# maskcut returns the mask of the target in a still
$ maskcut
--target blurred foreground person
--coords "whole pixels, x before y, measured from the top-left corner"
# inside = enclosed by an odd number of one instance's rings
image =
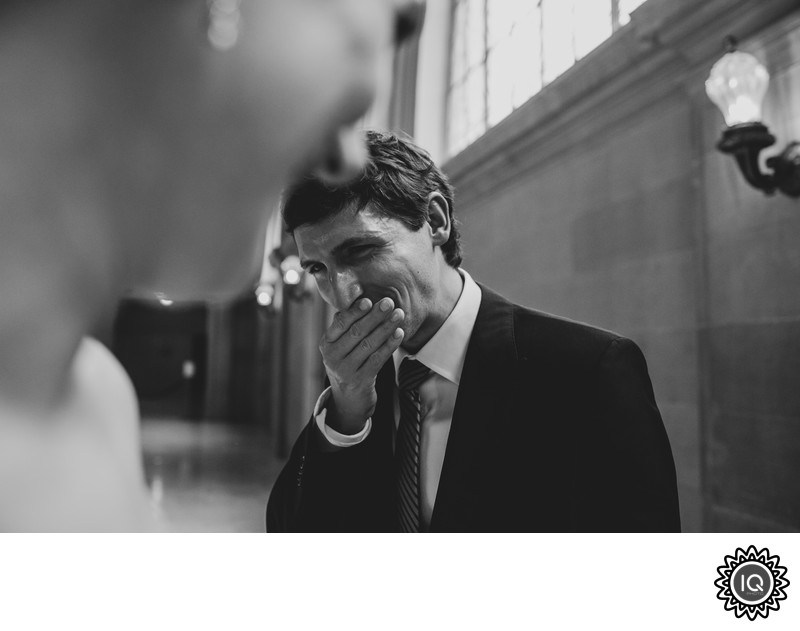
[[[287,193],[283,212],[305,268],[315,279],[321,296],[338,311],[319,345],[329,382],[272,491],[267,512],[267,530],[328,531],[675,531],[680,529],[676,474],[669,441],[657,407],[644,357],[635,343],[619,335],[516,305],[473,280],[461,266],[462,254],[454,213],[453,189],[425,151],[394,135],[369,132],[367,170],[359,181],[335,188],[307,178]]]
[[[173,299],[229,299],[247,287],[259,270],[267,212],[288,177],[322,165],[332,179],[348,176],[361,166],[363,149],[350,128],[374,99],[377,58],[409,24],[409,7],[396,0],[30,0],[0,3],[0,505],[0,531],[129,531],[158,529],[145,484],[140,450],[138,408],[130,380],[107,349],[85,335],[96,323],[112,316],[120,296],[155,297],[159,292]]]

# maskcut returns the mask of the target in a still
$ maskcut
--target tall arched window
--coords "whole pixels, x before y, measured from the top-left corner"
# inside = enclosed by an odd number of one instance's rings
[[[530,98],[630,20],[630,13],[646,0],[453,0],[451,56],[448,96],[448,121],[447,140],[448,152],[451,156],[464,148]]]

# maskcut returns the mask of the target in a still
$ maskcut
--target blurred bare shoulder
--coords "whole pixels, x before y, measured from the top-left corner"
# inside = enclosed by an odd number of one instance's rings
[[[145,482],[141,458],[138,408],[132,384],[121,366],[108,349],[94,339],[84,338],[76,352],[66,393],[59,405],[45,414],[7,405],[0,401],[0,530],[67,532],[146,531],[160,529]]]

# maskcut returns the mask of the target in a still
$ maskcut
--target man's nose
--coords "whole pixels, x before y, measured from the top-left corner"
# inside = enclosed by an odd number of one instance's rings
[[[363,290],[354,274],[347,270],[333,272],[330,279],[332,291],[333,305],[336,310],[341,311],[350,307],[362,294]]]
[[[426,3],[425,0],[395,0],[395,43],[399,45],[417,33],[421,30],[424,19]]]

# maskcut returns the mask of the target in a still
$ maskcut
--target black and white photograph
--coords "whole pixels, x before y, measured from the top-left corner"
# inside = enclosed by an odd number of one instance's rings
[[[156,617],[152,628],[264,628],[232,617],[224,598],[201,579],[228,575],[233,600],[273,602],[290,612],[277,628],[454,628],[582,628],[601,619],[620,628],[671,628],[687,618],[718,629],[759,621],[774,628],[797,628],[800,513],[800,6],[796,0],[0,0],[0,556],[9,559],[5,595],[25,594],[2,628],[50,629],[57,619],[36,611],[33,567],[47,558],[56,569],[42,589],[70,609],[65,568],[85,567],[84,586],[111,567],[126,585],[148,584],[151,603],[181,583],[173,608],[199,598],[220,615],[190,605],[185,617]],[[678,604],[662,619],[647,619],[665,598]],[[98,608],[83,629],[110,628]],[[576,588],[593,606],[571,609]],[[145,626],[144,608],[127,623]],[[349,619],[353,601],[370,604]],[[415,581],[415,598],[398,598]]]

